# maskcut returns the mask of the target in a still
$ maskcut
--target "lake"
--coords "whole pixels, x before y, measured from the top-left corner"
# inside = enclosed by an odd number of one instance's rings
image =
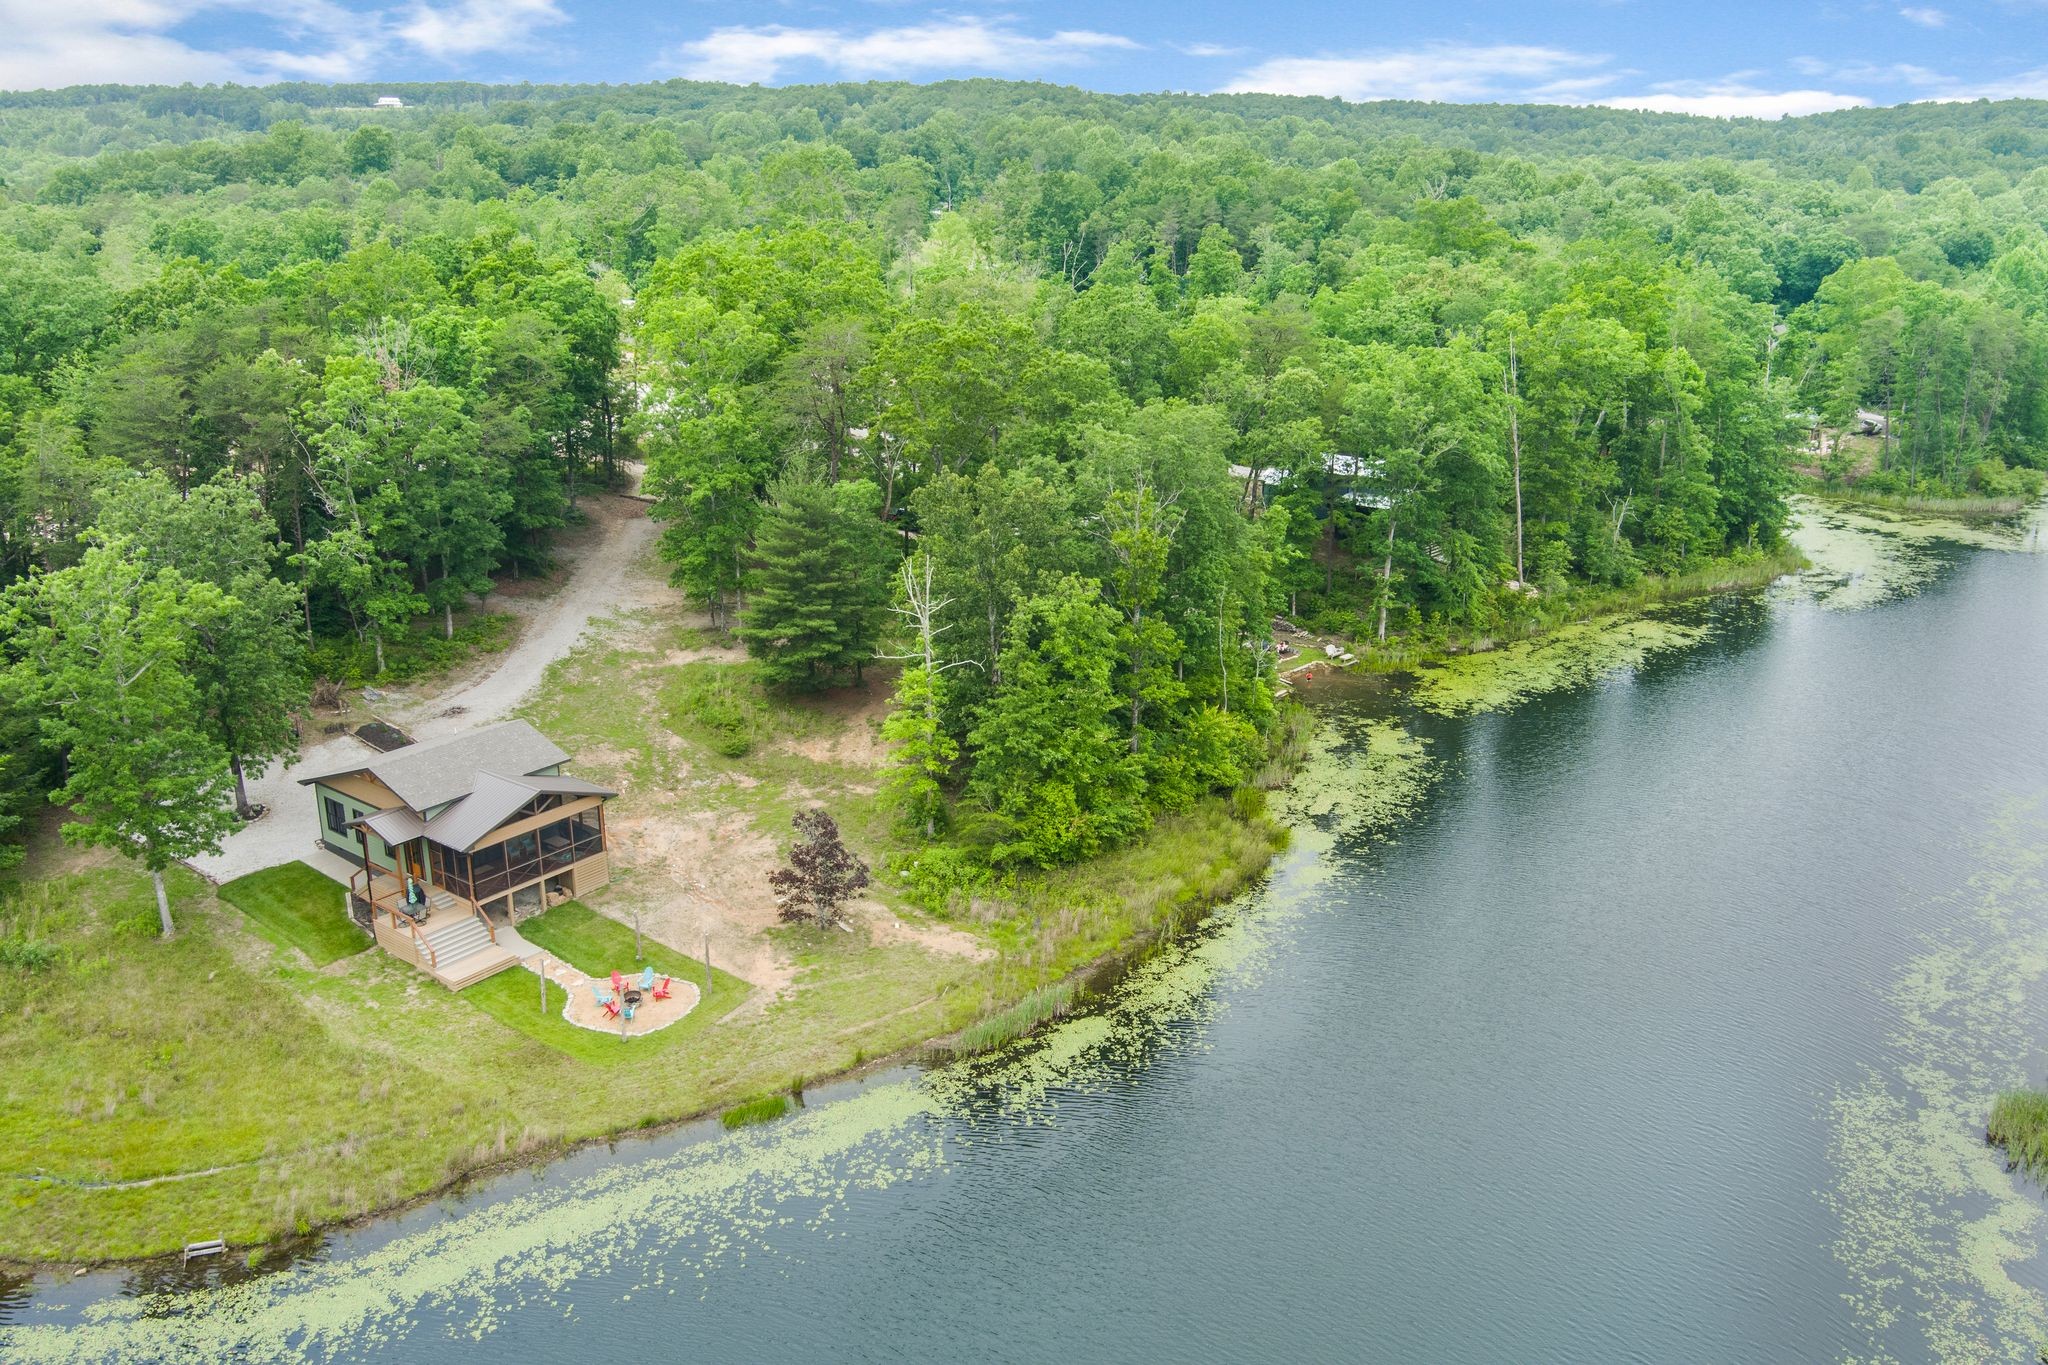
[[[1983,1114],[1997,1089],[2048,1075],[2048,707],[2048,564],[2031,529],[1944,532],[1807,508],[1802,541],[1821,567],[1767,591],[1687,605],[1622,643],[1591,633],[1468,666],[1445,688],[1314,683],[1326,737],[1289,801],[1299,834],[1262,886],[1132,974],[1102,1006],[1005,1055],[925,1074],[903,1070],[817,1091],[794,1120],[730,1135],[703,1125],[589,1152],[327,1240],[291,1268],[259,1276],[155,1269],[16,1286],[0,1299],[0,1359],[528,1359],[1133,1360],[1159,1357],[1438,1360],[2030,1359],[2048,1331],[2041,1192],[1982,1143]]]

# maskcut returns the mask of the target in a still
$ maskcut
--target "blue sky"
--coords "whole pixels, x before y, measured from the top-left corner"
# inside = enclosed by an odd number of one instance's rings
[[[2048,97],[2048,0],[1833,0],[1761,4],[1753,0],[1488,0],[1465,4],[1305,3],[1301,0],[1038,0],[990,9],[889,0],[225,0],[0,0],[0,89],[92,82],[463,79],[626,82],[678,76],[770,84],[865,78],[932,80],[972,74],[1041,79],[1105,90],[1253,90],[1346,97],[1604,103],[1719,115],[1775,116],[1922,99]]]

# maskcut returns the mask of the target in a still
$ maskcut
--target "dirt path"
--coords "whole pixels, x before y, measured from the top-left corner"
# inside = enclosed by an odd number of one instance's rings
[[[581,504],[589,520],[574,537],[565,538],[560,552],[574,564],[565,582],[545,596],[511,598],[504,604],[525,617],[516,643],[502,654],[489,658],[480,672],[451,686],[427,691],[390,690],[376,709],[415,739],[437,738],[503,719],[538,686],[549,665],[570,652],[593,623],[622,609],[674,606],[679,599],[650,563],[659,528],[648,516],[648,505],[632,497],[586,494]]]

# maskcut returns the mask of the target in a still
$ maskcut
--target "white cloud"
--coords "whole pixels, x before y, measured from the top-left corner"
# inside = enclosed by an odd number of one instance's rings
[[[396,30],[400,36],[430,56],[443,61],[482,53],[513,50],[529,46],[537,29],[566,22],[567,17],[552,0],[463,0],[443,7],[417,3]]]
[[[1602,98],[1593,102],[1610,107],[1725,118],[1779,119],[1871,105],[1872,101],[1864,96],[1817,89],[1767,91],[1737,81],[1717,84],[1685,83],[1663,86],[1648,94]]]
[[[1353,101],[1392,99],[1447,101],[1513,97],[1531,83],[1559,82],[1604,63],[1607,58],[1548,47],[1523,45],[1475,45],[1444,43],[1403,50],[1381,50],[1354,54],[1271,58],[1240,74],[1224,87],[1224,91],[1331,96]]]
[[[1185,55],[1198,58],[1215,58],[1242,54],[1246,49],[1240,46],[1232,46],[1206,42],[1181,43],[1172,44],[1175,50]]]
[[[1894,85],[1913,91],[1909,99],[1927,102],[1964,102],[1986,99],[2048,99],[2048,67],[2038,67],[1996,78],[1962,78],[1911,63],[1880,64],[1863,62],[1838,63],[1802,56],[1793,60],[1793,66],[1804,74],[1825,80],[1832,85]]]
[[[407,9],[351,10],[331,0],[15,0],[0,0],[0,89],[50,88],[82,83],[269,82],[284,79],[345,80],[365,77],[383,57],[408,49],[443,60],[523,45],[535,27],[563,19],[552,0],[463,0],[444,8],[417,3]],[[200,47],[176,36],[177,29],[193,20],[228,16],[256,26],[269,42]]]
[[[1940,28],[1946,26],[1949,16],[1940,8],[1916,6],[1904,6],[1899,9],[1900,16],[1910,22],[1928,28]]]
[[[2010,76],[1988,81],[1969,81],[1945,79],[1923,98],[1930,102],[1967,102],[1982,99],[1994,100],[2017,99],[2048,99],[2048,67],[2039,67]]]
[[[978,71],[1017,74],[1082,63],[1105,51],[1137,49],[1140,45],[1122,36],[1085,30],[1066,30],[1040,38],[1020,32],[1005,22],[962,17],[853,34],[843,30],[775,25],[721,27],[702,39],[683,44],[670,55],[670,66],[690,79],[739,83],[773,83],[793,66],[810,65],[835,75],[872,78],[907,77],[944,71]]]

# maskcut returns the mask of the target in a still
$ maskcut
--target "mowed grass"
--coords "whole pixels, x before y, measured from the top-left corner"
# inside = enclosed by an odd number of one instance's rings
[[[752,993],[751,985],[714,967],[712,990],[681,1020],[653,1033],[625,1038],[580,1027],[562,1018],[563,992],[559,984],[550,982],[546,1010],[542,1010],[539,977],[526,970],[506,970],[466,988],[459,997],[504,1025],[578,1060],[609,1066],[638,1061],[649,1051],[671,1052],[697,1041]],[[635,976],[645,965],[703,991],[704,965],[642,936],[643,957],[635,960],[632,928],[595,913],[582,903],[570,900],[518,925],[521,936],[589,976],[602,979],[614,969]]]
[[[322,966],[370,947],[373,941],[345,912],[345,888],[306,864],[297,861],[232,880],[219,888],[220,898],[244,912],[262,935],[280,946],[299,949],[313,964]]]

